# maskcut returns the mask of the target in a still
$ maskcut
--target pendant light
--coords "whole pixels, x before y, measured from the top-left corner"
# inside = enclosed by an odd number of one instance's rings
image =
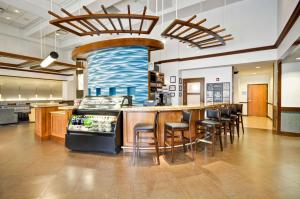
[[[58,56],[59,56],[57,52],[53,51],[51,52],[50,52],[49,56],[45,59],[44,59],[40,65],[40,66],[44,68],[48,66],[56,60],[57,60]]]
[[[40,65],[43,68],[45,68],[51,64],[58,59],[59,56],[57,52],[56,51],[56,32],[55,30],[54,37],[55,47],[55,51],[50,52],[50,54],[45,58],[47,59],[44,59]],[[52,0],[51,1],[51,12],[52,10],[52,4],[53,4]],[[41,39],[42,41],[42,38]]]

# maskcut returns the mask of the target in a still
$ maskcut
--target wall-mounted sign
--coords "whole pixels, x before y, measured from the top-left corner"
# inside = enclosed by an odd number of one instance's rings
[[[208,83],[207,86],[206,95],[206,99],[207,103],[217,102],[221,102],[230,103],[230,82],[225,82],[221,83]]]

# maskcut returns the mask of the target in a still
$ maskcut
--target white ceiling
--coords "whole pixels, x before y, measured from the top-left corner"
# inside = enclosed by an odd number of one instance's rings
[[[257,62],[244,64],[240,64],[234,65],[234,71],[238,71],[239,73],[237,74],[242,75],[251,75],[264,74],[268,74],[272,73],[273,69],[273,61],[268,61],[264,62]]]
[[[108,12],[127,12],[127,5],[131,5],[131,13],[142,13],[144,5],[148,7],[147,14],[149,14],[161,16],[162,4],[162,0],[85,0],[8,0],[0,0],[0,8],[4,8],[4,12],[0,16],[0,30],[2,25],[8,25],[17,28],[20,32],[19,36],[22,38],[39,41],[41,36],[53,38],[58,28],[48,23],[51,17],[48,13],[49,9],[60,15],[64,16],[59,8],[63,8],[74,14],[84,13],[85,11],[79,8],[84,5],[94,12],[102,12],[101,5],[103,5],[107,8]],[[178,9],[179,17],[183,18],[194,15],[195,8],[199,8],[202,12],[223,6],[225,1],[228,4],[234,3],[243,0],[178,0]],[[69,34],[59,34],[57,37],[60,46],[64,48],[71,48],[83,42],[87,42],[93,39],[92,37],[78,39],[78,36],[73,35],[68,33]],[[163,0],[164,20],[169,20],[175,17],[176,0]],[[12,34],[4,29],[1,32],[8,35]],[[18,34],[13,33],[15,37]],[[16,10],[20,11],[18,14]]]

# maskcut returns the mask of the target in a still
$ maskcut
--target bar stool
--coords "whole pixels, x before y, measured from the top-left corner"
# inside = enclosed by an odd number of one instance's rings
[[[196,126],[200,125],[201,126],[205,126],[206,128],[205,134],[204,137],[198,138],[199,133],[196,137],[196,139],[195,143],[200,142],[202,142],[207,143],[212,145],[212,156],[214,156],[215,150],[216,139],[218,138],[220,143],[220,147],[221,151],[223,151],[223,147],[221,135],[221,130],[222,126],[221,119],[221,114],[220,110],[208,109],[206,109],[206,118],[208,119],[200,120],[196,121]],[[211,141],[208,141],[209,137]]]
[[[192,113],[191,113],[187,111],[182,111],[182,122],[178,123],[165,123],[164,129],[165,127],[164,138],[164,153],[166,153],[166,149],[167,145],[170,146],[171,146],[171,161],[174,162],[174,148],[175,144],[174,139],[179,137],[175,137],[175,133],[176,131],[180,131],[181,133],[181,138],[183,146],[184,152],[186,152],[186,147],[185,145],[187,140],[188,142],[189,140],[192,154],[192,159],[194,159],[194,154],[192,146],[192,135],[190,129],[191,125],[191,121]],[[185,131],[188,131],[189,137],[190,138],[185,137],[184,134]],[[171,144],[168,143],[167,139],[171,139]]]
[[[221,115],[220,120],[222,124],[222,128],[224,129],[224,140],[225,144],[224,144],[226,147],[227,143],[227,130],[229,130],[230,136],[230,141],[232,145],[233,141],[233,137],[232,126],[232,121],[231,116],[230,118],[231,112],[229,108],[227,108],[224,107],[220,109]]]
[[[238,122],[242,124],[242,131],[244,135],[244,130],[243,117],[243,113],[242,115],[243,109],[243,104],[236,104],[237,115],[238,117]]]
[[[133,149],[133,164],[135,164],[136,157],[139,155],[140,151],[140,136],[141,134],[152,133],[153,135],[154,142],[156,153],[157,162],[158,166],[160,164],[159,155],[158,139],[157,138],[158,120],[159,114],[157,111],[155,114],[154,124],[142,123],[137,123],[134,127]]]
[[[232,121],[233,128],[236,127],[238,138],[239,136],[239,123],[238,119],[237,110],[236,104],[232,104],[228,107],[230,107],[231,114],[230,114]]]

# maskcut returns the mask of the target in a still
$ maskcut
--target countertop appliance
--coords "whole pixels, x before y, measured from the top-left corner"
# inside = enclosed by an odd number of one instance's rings
[[[123,121],[121,107],[128,106],[132,105],[132,96],[98,96],[96,97],[85,97],[80,104],[78,108],[74,110],[69,122],[65,141],[65,146],[69,149],[74,151],[95,152],[100,152],[116,154],[121,151],[123,128]]]

